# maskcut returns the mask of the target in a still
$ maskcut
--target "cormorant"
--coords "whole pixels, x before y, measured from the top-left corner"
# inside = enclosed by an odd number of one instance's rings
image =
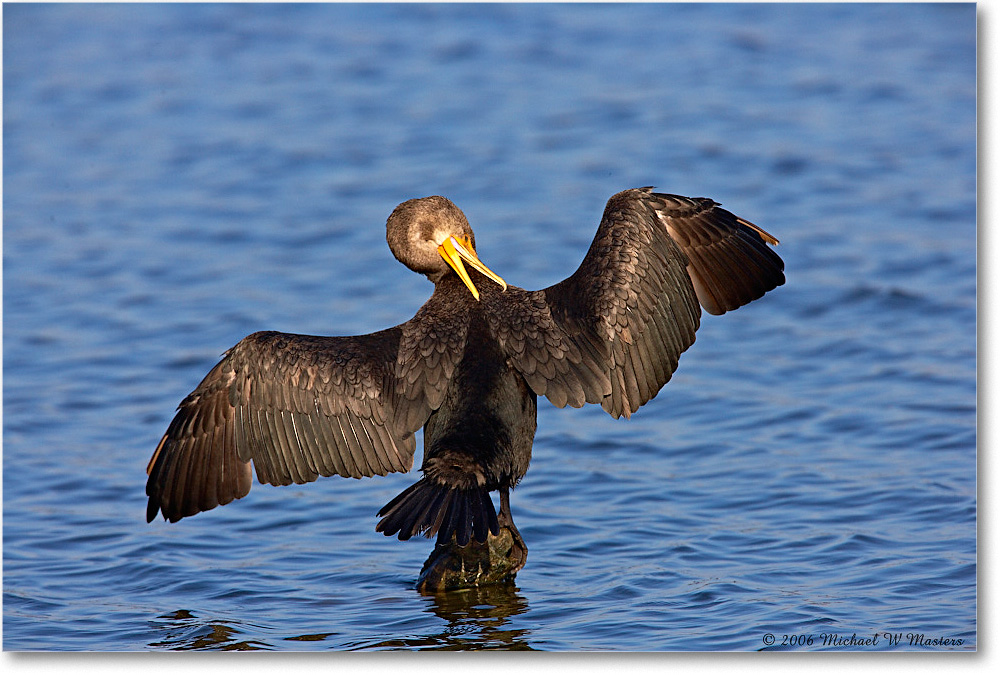
[[[656,193],[649,187],[623,191],[610,198],[590,250],[572,276],[546,289],[531,291],[508,285],[477,258],[473,232],[461,210],[441,195],[410,200],[398,205],[387,220],[387,242],[397,260],[434,282],[434,294],[407,323],[361,336],[324,337],[268,332],[253,333],[231,348],[191,394],[184,399],[148,464],[147,521],[159,514],[172,522],[245,496],[252,485],[251,462],[261,483],[286,486],[336,474],[355,478],[407,471],[412,467],[416,431],[424,427],[423,477],[384,506],[376,530],[405,539],[419,533],[438,536],[438,543],[463,546],[507,526],[520,539],[511,519],[509,492],[527,472],[536,425],[536,398],[543,395],[558,407],[598,403],[614,417],[629,416],[658,393],[676,369],[680,355],[694,342],[701,306],[714,315],[738,308],[784,283],[783,261],[767,246],[779,243],[773,236],[708,199]],[[500,491],[499,517],[488,493]]]

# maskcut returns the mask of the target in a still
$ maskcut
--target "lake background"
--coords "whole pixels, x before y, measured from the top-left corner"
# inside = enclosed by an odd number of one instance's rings
[[[976,8],[966,5],[4,5],[3,10],[3,644],[4,650],[382,649],[700,650],[825,649],[821,635],[882,637],[859,650],[968,650],[977,648],[976,316]],[[229,346],[256,329],[340,335],[374,331],[409,319],[432,287],[394,261],[385,244],[384,221],[396,204],[414,196],[446,194],[470,217],[482,259],[513,285],[540,289],[569,275],[583,257],[610,194],[643,184],[690,196],[708,196],[781,238],[788,283],[754,304],[722,317],[707,317],[671,383],[629,421],[614,421],[599,409],[540,409],[532,467],[512,497],[513,514],[529,546],[529,560],[513,586],[424,598],[413,586],[432,541],[399,542],[374,532],[375,512],[417,475],[254,488],[245,499],[174,525],[144,522],[145,466],[175,407]],[[813,644],[781,646],[785,636],[812,636]]]

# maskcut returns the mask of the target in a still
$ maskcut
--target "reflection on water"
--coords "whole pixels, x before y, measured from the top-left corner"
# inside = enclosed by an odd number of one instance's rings
[[[219,621],[205,622],[189,611],[181,609],[161,616],[151,623],[151,628],[158,633],[163,634],[163,638],[148,645],[153,648],[184,651],[191,650],[255,651],[269,648],[265,644],[252,640],[240,639],[243,631],[240,627]]]
[[[408,649],[455,651],[464,650],[532,650],[529,643],[530,629],[510,627],[511,618],[528,612],[528,602],[512,582],[480,588],[425,595],[425,610],[442,621],[440,629],[424,635],[397,637],[375,641],[368,640],[342,645],[345,649],[383,650]],[[235,621],[208,620],[189,610],[181,609],[158,616],[149,626],[161,637],[148,644],[150,648],[182,651],[203,650],[251,651],[273,649],[273,645],[246,637],[255,627]],[[286,642],[319,643],[338,636],[337,632],[317,632],[283,637]]]
[[[447,592],[427,596],[429,603],[427,610],[446,622],[439,633],[417,638],[399,638],[358,646],[373,649],[428,649],[448,651],[476,649],[532,650],[528,640],[530,631],[526,629],[514,629],[509,626],[510,618],[526,612],[529,605],[514,583],[510,582],[481,588]]]

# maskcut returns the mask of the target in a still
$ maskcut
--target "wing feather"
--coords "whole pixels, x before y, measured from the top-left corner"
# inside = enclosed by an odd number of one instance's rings
[[[259,482],[281,485],[314,481],[321,475],[360,477],[411,469],[415,444],[414,434],[439,404],[464,347],[464,332],[445,327],[452,337],[443,344],[436,340],[435,326],[415,320],[379,333],[347,337],[322,337],[266,332],[252,334],[233,347],[181,404],[147,467],[148,521],[160,513],[171,522],[247,495],[254,467]]]
[[[783,262],[768,246],[778,244],[778,240],[758,226],[723,209],[713,200],[702,198],[691,198],[649,192],[648,201],[672,238],[689,258],[688,270],[700,302],[709,313],[720,314],[739,307],[761,297],[768,291],[784,283]]]
[[[760,297],[784,282],[783,261],[768,247],[779,242],[757,226],[730,213],[711,200],[656,193],[650,188],[626,190],[610,198],[592,245],[577,271],[565,280],[541,291],[525,291],[514,287],[484,300],[495,305],[489,313],[491,328],[510,360],[536,394],[546,396],[557,406],[598,403],[614,417],[628,416],[656,395],[677,368],[680,355],[693,344],[700,321],[700,305],[713,314],[722,314]]]

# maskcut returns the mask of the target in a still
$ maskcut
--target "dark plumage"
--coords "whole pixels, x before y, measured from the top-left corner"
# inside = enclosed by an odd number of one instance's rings
[[[415,447],[414,432],[424,427],[423,477],[382,508],[377,530],[404,539],[419,533],[464,545],[472,538],[483,541],[502,524],[511,527],[508,492],[527,472],[536,424],[536,396],[544,396],[558,406],[598,403],[614,417],[628,416],[657,394],[676,369],[680,355],[694,342],[702,306],[714,315],[735,309],[784,283],[783,262],[768,246],[778,240],[709,200],[660,194],[646,188],[623,191],[610,199],[592,245],[577,271],[561,282],[537,292],[509,286],[475,259],[473,233],[463,213],[443,196],[411,200],[398,206],[387,221],[387,240],[395,257],[436,284],[433,295],[411,320],[396,327],[362,336],[320,337],[267,332],[254,333],[236,344],[182,403],[149,463],[147,520],[160,513],[172,522],[244,496],[251,487],[251,461],[260,482],[278,485],[307,482],[335,474],[357,478],[411,469]],[[488,495],[500,491],[499,518]]]

